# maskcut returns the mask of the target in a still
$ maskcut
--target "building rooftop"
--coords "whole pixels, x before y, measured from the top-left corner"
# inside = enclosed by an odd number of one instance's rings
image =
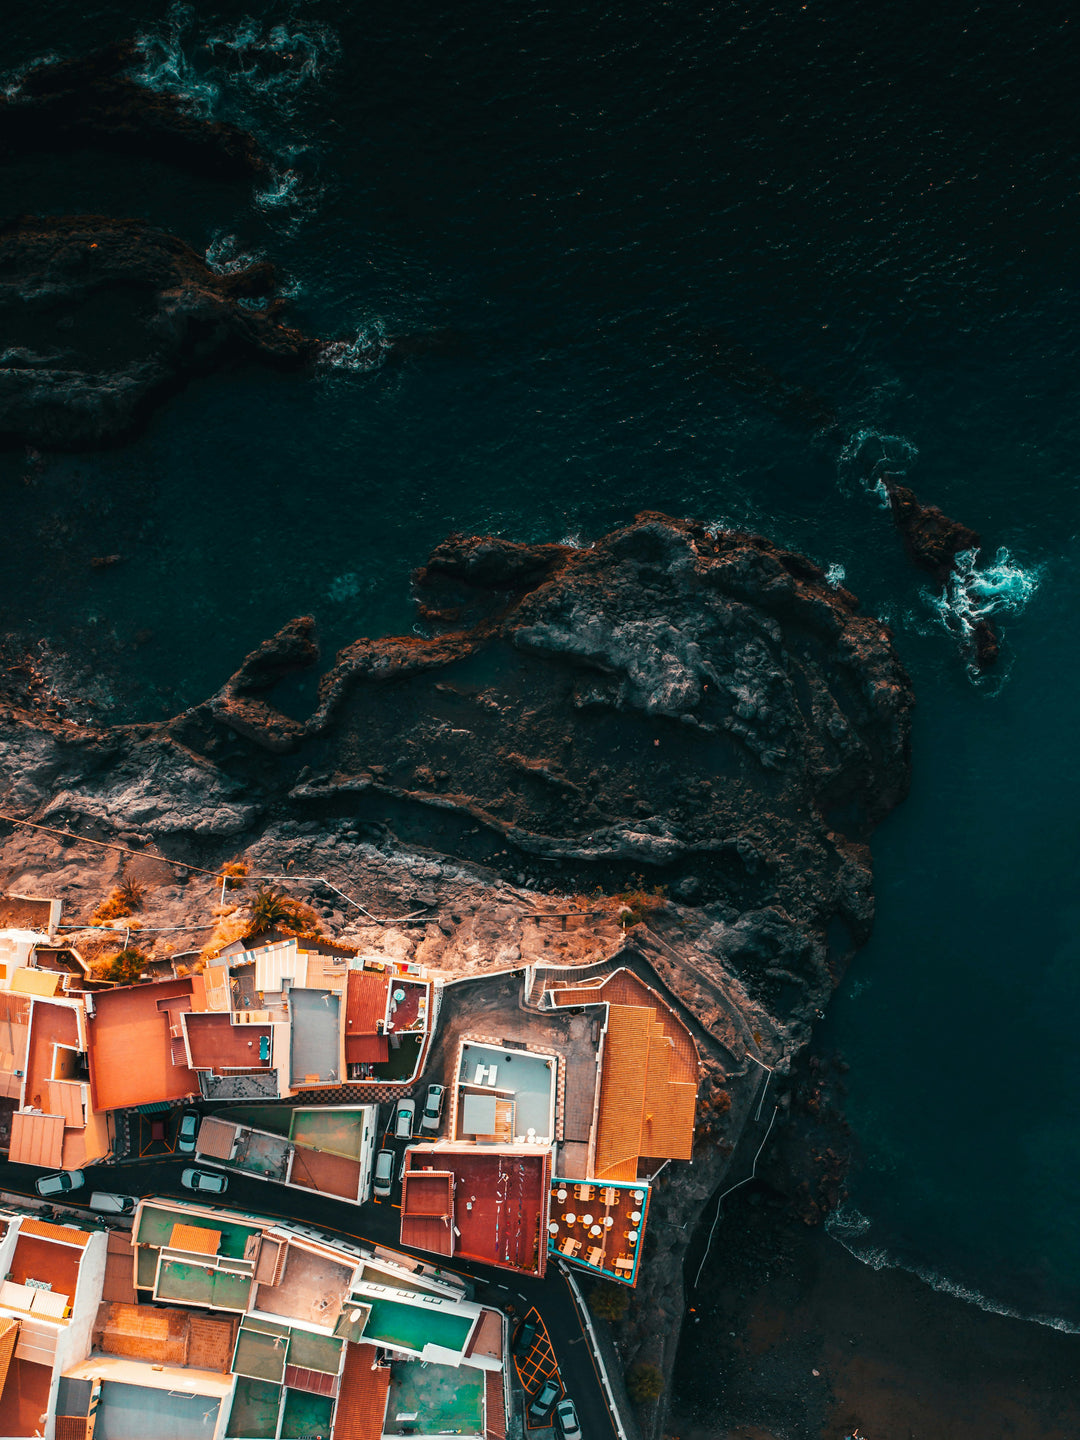
[[[55,1170],[61,1166],[63,1153],[64,1119],[61,1115],[20,1112],[12,1115],[9,1160],[13,1163],[30,1165],[38,1168]]]
[[[454,1254],[454,1174],[450,1171],[407,1170],[403,1178],[400,1237],[403,1244],[449,1257]]]
[[[548,1244],[550,1249],[577,1264],[631,1286],[636,1283],[651,1193],[646,1185],[577,1182],[555,1179],[552,1183]]]
[[[77,1016],[72,1003],[50,1003],[46,1000],[36,999],[32,1007],[26,1070],[25,1104],[41,1110],[46,1108],[48,1082],[55,1078],[74,1078],[75,1059],[82,1047]],[[64,1047],[58,1055],[58,1047]]]
[[[376,1366],[377,1351],[373,1345],[349,1342],[346,1347],[346,1353],[337,1408],[337,1433],[348,1440],[379,1440],[383,1433],[391,1373],[388,1365]]]
[[[229,1373],[236,1335],[236,1321],[230,1318],[203,1316],[183,1310],[146,1305],[103,1302],[99,1308],[92,1335],[93,1348],[104,1353],[168,1365]]]
[[[184,1098],[200,1092],[197,1074],[187,1066],[178,1016],[191,1006],[192,982],[189,978],[99,992],[94,998],[95,1014],[88,1022],[90,1075],[94,1106],[100,1111]]]
[[[535,1146],[479,1147],[442,1142],[411,1147],[406,1153],[406,1190],[410,1184],[409,1174],[426,1168],[453,1175],[454,1253],[468,1259],[536,1275],[544,1274],[547,1250],[546,1235],[551,1159],[550,1149]],[[403,1226],[423,1218],[423,1214],[403,1212]],[[429,1203],[430,1192],[417,1191],[417,1204]]]
[[[340,996],[331,990],[294,989],[290,993],[291,1031],[290,1075],[293,1087],[336,1082],[344,1079],[339,1074],[340,1019],[341,1001]]]
[[[216,1075],[232,1070],[267,1070],[271,1068],[271,1050],[273,1027],[269,1025],[243,1024],[233,1025],[229,1015],[205,1012],[184,1015],[184,1023],[193,1069],[211,1069]]]
[[[351,1290],[356,1266],[345,1264],[295,1243],[289,1243],[280,1280],[275,1284],[257,1284],[253,1308],[265,1314],[331,1328],[339,1317]]]
[[[348,1064],[380,1063],[388,1060],[389,1042],[384,1030],[389,1000],[390,977],[384,973],[365,969],[359,970],[349,970],[346,1004],[345,1039],[345,1059]]]

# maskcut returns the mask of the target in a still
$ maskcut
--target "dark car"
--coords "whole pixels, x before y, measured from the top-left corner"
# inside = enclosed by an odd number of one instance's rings
[[[574,1402],[567,1396],[556,1405],[554,1418],[556,1427],[562,1440],[581,1440],[581,1432]]]
[[[528,1414],[531,1421],[541,1424],[544,1422],[553,1405],[561,1393],[561,1385],[554,1377],[548,1377],[542,1388],[528,1407]]]
[[[527,1316],[518,1326],[513,1341],[513,1354],[523,1356],[531,1350],[538,1332],[538,1321]]]

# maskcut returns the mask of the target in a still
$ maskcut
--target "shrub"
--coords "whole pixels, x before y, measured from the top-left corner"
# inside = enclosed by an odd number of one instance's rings
[[[222,865],[220,874],[224,882],[224,889],[229,890],[238,889],[249,873],[250,868],[246,861],[232,860]]]
[[[137,982],[149,961],[149,956],[134,947],[129,947],[111,956],[104,977],[118,984],[129,985]]]
[[[263,884],[256,892],[251,902],[251,919],[247,932],[250,937],[269,929],[278,929],[297,935],[317,937],[321,930],[318,917],[311,907],[279,890]]]
[[[112,890],[107,898],[98,904],[91,917],[90,924],[95,925],[106,924],[113,920],[126,918],[140,908],[145,894],[145,888],[136,880],[128,880]]]
[[[592,1289],[589,1296],[590,1307],[596,1317],[615,1322],[624,1320],[628,1308],[629,1296],[626,1289],[608,1282],[598,1282]]]
[[[662,907],[666,902],[667,891],[665,886],[658,885],[649,890],[644,887],[642,877],[638,876],[639,886],[617,894],[612,898],[622,907],[619,913],[619,922],[624,928],[642,922],[648,913]]]
[[[657,1366],[644,1362],[639,1362],[633,1366],[627,1378],[628,1389],[631,1397],[636,1403],[642,1404],[652,1402],[659,1398],[665,1387],[662,1373]]]

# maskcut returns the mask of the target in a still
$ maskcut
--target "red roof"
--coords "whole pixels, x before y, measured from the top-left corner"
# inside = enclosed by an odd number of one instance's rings
[[[448,1171],[408,1170],[403,1177],[400,1234],[402,1243],[449,1257],[454,1253],[454,1217],[453,1174]]]
[[[345,1038],[345,1059],[348,1064],[386,1062],[389,1052],[388,1038],[377,1031],[377,1023],[385,1019],[390,978],[388,974],[367,970],[351,970],[348,975],[346,1001]]]
[[[537,1276],[544,1275],[547,1252],[547,1225],[550,1196],[550,1150],[533,1147],[444,1147],[413,1147],[407,1151],[406,1183],[411,1172],[423,1172],[423,1168],[453,1174],[454,1254],[468,1259]],[[411,1242],[421,1248],[429,1248],[418,1241]],[[407,1220],[403,1209],[403,1232]]]
[[[334,1418],[334,1440],[379,1440],[382,1435],[390,1381],[389,1366],[373,1369],[376,1351],[373,1345],[347,1343],[340,1391]]]

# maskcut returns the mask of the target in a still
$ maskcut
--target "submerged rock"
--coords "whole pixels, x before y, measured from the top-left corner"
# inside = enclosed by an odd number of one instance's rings
[[[0,442],[27,442],[47,448],[76,448],[115,441],[131,431],[154,402],[191,376],[236,361],[257,361],[282,368],[296,368],[315,358],[319,343],[280,323],[273,300],[274,268],[264,261],[227,274],[217,274],[183,241],[138,221],[88,216],[23,218],[0,228],[0,322],[5,348],[0,355]],[[244,305],[251,300],[267,302],[260,309]]]
[[[93,146],[118,153],[168,161],[211,178],[242,178],[266,174],[268,166],[251,135],[226,123],[201,118],[186,108],[182,97],[150,90],[126,73],[140,58],[133,41],[122,41],[80,57],[37,66],[27,72],[12,91],[0,97],[0,158],[13,158],[43,150]]]

